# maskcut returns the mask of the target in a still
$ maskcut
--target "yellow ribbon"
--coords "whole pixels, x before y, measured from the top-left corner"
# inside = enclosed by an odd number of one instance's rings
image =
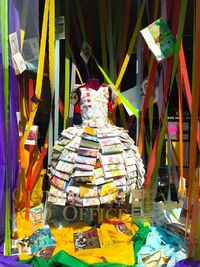
[[[145,0],[143,0],[139,13],[136,24],[134,31],[132,35],[128,50],[125,57],[123,64],[120,71],[119,75],[115,84],[115,90],[118,90],[127,67],[135,44],[140,27],[143,14],[145,6]]]
[[[42,28],[41,41],[39,56],[38,67],[36,83],[35,96],[40,100],[42,90],[43,78],[44,66],[45,52],[46,48],[47,30],[48,19],[49,7],[49,0],[46,0],[45,3],[44,11]],[[29,120],[26,127],[24,135],[24,140],[25,142],[27,138],[34,120],[39,104],[39,102],[32,104],[32,110],[30,114]]]

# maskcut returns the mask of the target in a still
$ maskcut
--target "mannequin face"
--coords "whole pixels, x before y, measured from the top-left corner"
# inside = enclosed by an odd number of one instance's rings
[[[98,78],[90,78],[87,80],[87,84],[85,85],[87,85],[91,88],[95,90],[98,90],[100,86],[100,82]]]

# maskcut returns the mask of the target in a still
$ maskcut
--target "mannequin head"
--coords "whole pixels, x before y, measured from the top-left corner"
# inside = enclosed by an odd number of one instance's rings
[[[93,78],[88,78],[87,81],[86,86],[87,86],[95,90],[98,90],[100,86],[100,82],[99,79],[94,77],[95,78],[91,77]]]

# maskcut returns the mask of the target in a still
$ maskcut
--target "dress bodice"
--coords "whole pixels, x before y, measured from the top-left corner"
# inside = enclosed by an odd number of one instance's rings
[[[80,92],[80,103],[81,113],[83,124],[83,125],[91,127],[105,127],[108,122],[108,108],[109,94],[109,90],[108,86],[103,84],[98,90],[95,90],[91,88],[86,87],[86,86],[79,88]]]

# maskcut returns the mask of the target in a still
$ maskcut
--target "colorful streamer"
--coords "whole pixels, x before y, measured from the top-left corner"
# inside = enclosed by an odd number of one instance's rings
[[[183,168],[183,131],[183,110],[182,93],[183,88],[181,72],[180,67],[180,62],[179,60],[178,77],[178,86],[179,110],[179,137],[180,149],[179,153],[180,159],[180,179],[178,191],[179,196],[180,200],[184,201],[183,200],[185,191],[184,188]]]
[[[8,175],[8,164],[9,166],[8,159],[8,129],[9,107],[9,68],[8,47],[8,1],[6,0],[1,0],[0,4],[1,8],[1,26],[0,24],[1,30],[2,52],[2,57],[3,75],[4,97],[4,113],[5,119],[4,117],[5,127],[5,157],[6,161],[5,180],[5,241],[4,239],[5,245],[4,254],[6,255],[10,255],[11,253],[10,227],[10,202],[9,198],[10,198]]]
[[[65,49],[65,88],[64,107],[64,123],[63,127],[66,128],[69,111],[69,106],[70,98],[69,100],[70,90],[70,56],[69,49],[70,45],[69,36],[70,36],[69,21],[70,12],[69,11],[70,5],[70,1],[68,0],[66,2],[65,14],[66,24],[66,30]]]
[[[199,99],[200,97],[199,89],[200,83],[200,70],[199,66],[200,62],[200,52],[199,48],[200,44],[200,26],[199,28],[200,20],[200,2],[196,0],[196,7],[195,30],[195,44],[194,51],[193,72],[192,95],[192,109],[190,140],[190,148],[189,169],[188,192],[187,207],[188,211],[186,223],[186,229],[188,229],[190,213],[192,209],[191,205],[193,197],[194,199],[193,210],[192,214],[194,219],[198,220],[198,210],[196,213],[195,210],[196,204],[198,207],[198,199],[196,199],[196,195],[198,194],[198,190],[194,195],[194,190],[196,171],[196,164],[197,164],[195,155],[197,154],[197,146],[196,137],[198,126]],[[193,235],[191,234],[190,238],[190,242],[191,248],[189,248],[188,255],[190,256],[192,251],[191,251],[194,245],[194,242],[196,229],[194,229]]]
[[[191,114],[191,112],[192,99],[190,86],[189,79],[187,69],[185,58],[184,52],[182,44],[181,43],[181,48],[179,56],[180,62],[180,66],[183,80],[185,89],[186,96],[188,104],[188,106]],[[199,151],[200,149],[200,129],[198,126],[197,135],[197,140]]]
[[[115,48],[115,44],[113,42],[113,35],[112,18],[112,12],[111,1],[108,1],[107,4],[108,4],[107,8],[108,14],[108,46],[109,64],[109,76],[113,82],[114,80],[115,82],[116,72],[114,58],[114,52],[113,52]]]
[[[55,60],[54,73],[54,88],[55,92],[54,105],[55,112],[54,113],[54,140],[56,140],[58,139],[59,129],[59,106],[58,108],[59,98],[60,80],[60,41],[61,40],[57,39],[55,41]],[[56,18],[58,18],[60,13],[60,1],[56,1]]]
[[[137,36],[140,28],[142,18],[145,6],[145,0],[143,0],[137,20],[135,28],[133,32],[129,46],[122,66],[116,82],[115,85],[115,90],[119,90],[118,89],[120,85],[124,74],[128,65],[128,63],[130,59],[131,54],[136,41]]]
[[[37,76],[36,83],[35,95],[38,100],[40,100],[41,96],[42,86],[43,80],[44,64],[45,52],[46,48],[47,28],[48,21],[49,5],[49,0],[46,0],[45,3],[44,13],[43,20],[42,28],[41,41],[39,57],[38,66]],[[30,114],[29,120],[27,124],[26,130],[24,134],[24,140],[26,140],[30,131],[30,129],[33,123],[39,104],[39,102],[32,104],[32,110]]]
[[[105,15],[104,8],[104,0],[100,0],[98,1],[99,9],[99,20],[100,28],[101,50],[102,57],[103,69],[104,69],[107,74],[108,72],[108,65],[107,61],[106,46],[106,34],[105,19],[106,13]]]
[[[10,233],[10,205],[9,196],[8,175],[8,127],[9,97],[9,69],[8,48],[8,1],[6,0],[2,1],[1,5],[2,15],[1,13],[2,19],[1,23],[2,27],[1,29],[2,49],[3,73],[3,78],[4,78],[3,82],[4,86],[4,104],[5,126],[5,132],[6,140],[5,144],[6,148],[6,178],[5,176],[6,182],[6,186],[5,191],[6,189],[5,198],[5,248],[4,253],[5,255],[9,255],[11,254]]]

